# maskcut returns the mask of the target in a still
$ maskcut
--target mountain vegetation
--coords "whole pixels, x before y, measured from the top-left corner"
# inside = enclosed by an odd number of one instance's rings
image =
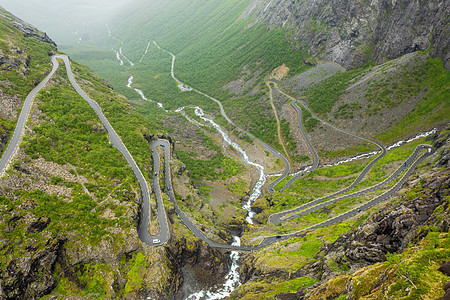
[[[90,33],[91,38],[61,48],[70,55],[72,69],[79,85],[98,105],[131,154],[150,187],[150,234],[155,236],[162,230],[157,224],[159,181],[170,238],[161,247],[139,239],[138,231],[142,209],[142,187],[121,152],[111,144],[108,133],[97,114],[70,83],[63,60],[55,74],[35,98],[21,142],[0,182],[0,299],[168,299],[183,299],[200,290],[216,291],[239,263],[239,282],[225,295],[231,299],[436,299],[450,294],[449,250],[450,85],[447,17],[450,9],[443,0],[418,1],[214,0],[133,0],[119,14]],[[0,8],[0,153],[4,152],[12,136],[25,98],[52,70],[51,56],[60,52],[49,36]],[[360,207],[390,190],[401,180],[413,162],[408,160],[415,153],[426,156],[394,195],[361,212]],[[209,241],[229,245],[238,237],[243,247],[258,246],[266,236],[276,241],[256,251],[241,251],[239,261],[228,254],[231,248],[215,249]],[[271,221],[270,216],[320,199],[320,209],[284,216],[279,223]],[[337,128],[378,141],[389,148],[385,156],[375,144],[341,132]],[[315,225],[353,211],[354,215],[324,228]],[[171,185],[166,183],[164,151],[169,151]],[[290,163],[290,173],[270,191],[269,187]],[[358,184],[350,186],[376,157],[380,157]],[[150,148],[152,141],[165,138],[170,146]],[[254,218],[249,224],[245,208],[250,198]],[[310,170],[287,187],[286,183],[303,170]],[[329,196],[351,186],[338,201]],[[155,154],[161,157],[161,169],[153,169]],[[276,151],[287,154],[285,164]],[[303,101],[311,112],[294,100]],[[399,176],[388,180],[397,169]],[[303,112],[299,119],[295,105]],[[226,142],[226,135],[236,144]],[[383,182],[378,188],[364,191]]]

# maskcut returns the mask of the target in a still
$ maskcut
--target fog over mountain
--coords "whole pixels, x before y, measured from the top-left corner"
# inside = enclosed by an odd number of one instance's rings
[[[0,5],[25,21],[34,25],[45,32],[60,45],[68,44],[72,44],[80,40],[90,40],[92,28],[101,25],[109,18],[116,13],[120,11],[120,8],[131,0],[48,0],[44,1],[38,0],[1,0]]]

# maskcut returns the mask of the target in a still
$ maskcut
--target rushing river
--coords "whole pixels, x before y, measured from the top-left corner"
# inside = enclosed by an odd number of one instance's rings
[[[385,148],[388,150],[388,151],[399,147],[407,143],[409,143],[420,138],[427,137],[437,132],[437,128],[435,128],[431,130],[430,131],[417,134],[417,135],[405,140],[402,140],[398,141],[391,145]],[[368,158],[377,154],[381,152],[379,151],[375,151],[371,152],[355,156],[337,162],[332,164],[326,165],[323,166],[325,167],[329,167],[338,165],[349,162],[366,158]]]
[[[216,123],[211,119],[206,118],[203,111],[200,107],[195,107],[195,114],[202,120],[209,123],[221,134],[226,145],[230,145],[240,153],[244,162],[257,168],[260,174],[258,182],[257,182],[247,203],[243,206],[248,212],[247,221],[253,225],[252,217],[255,215],[251,210],[251,203],[261,195],[263,186],[266,180],[263,166],[251,161],[243,148],[239,145],[231,140],[228,134]],[[240,276],[238,270],[238,261],[240,256],[238,251],[231,251],[230,258],[232,262],[229,272],[225,277],[225,282],[221,288],[215,291],[202,290],[187,297],[186,300],[211,300],[222,299],[231,295],[234,290],[241,285]],[[190,118],[183,112],[184,108],[179,108],[174,112],[182,113],[188,121],[200,126],[205,126],[197,121]],[[135,91],[140,95],[143,100],[150,101],[141,90],[134,88]],[[231,245],[240,246],[240,238],[237,236],[233,236],[234,241]],[[127,87],[132,89],[133,76],[129,76]],[[164,109],[163,104],[157,103],[160,108]]]
[[[199,107],[194,108],[195,115],[205,122],[214,127],[222,136],[225,145],[230,145],[241,154],[243,162],[256,168],[259,173],[259,178],[254,187],[248,200],[242,207],[248,211],[246,219],[248,223],[253,224],[253,218],[255,214],[251,208],[252,203],[260,197],[262,193],[262,188],[266,182],[266,177],[263,166],[250,160],[247,153],[240,145],[233,141],[225,131],[213,120],[206,117],[203,110]],[[241,285],[238,269],[239,252],[233,250],[230,255],[232,263],[229,273],[225,276],[225,282],[221,288],[216,291],[209,291],[205,290],[192,294],[185,299],[187,300],[202,300],[206,299],[211,300],[222,299],[229,296],[237,287]],[[174,68],[175,56],[171,53],[161,48],[154,42],[155,46],[171,55],[172,57],[171,75],[182,91],[189,91],[193,89],[176,79],[174,75]],[[398,142],[388,147],[387,151],[419,138],[428,136],[435,133],[436,129],[420,134],[410,139]],[[372,152],[356,156],[326,166],[333,166],[352,161],[370,157],[380,152],[374,151]],[[132,87],[134,77],[131,75],[128,80],[127,87],[132,89],[139,94],[142,99],[148,101],[153,101],[146,98],[142,90]],[[122,52],[122,47],[117,51],[113,49],[120,64],[123,66],[123,58],[129,62],[131,66],[135,66]],[[204,126],[203,124],[187,116],[184,112],[184,108],[179,108],[174,112],[182,113],[188,121],[199,126]],[[234,241],[232,245],[240,246],[240,237],[234,236]],[[146,53],[149,51],[150,41],[139,61],[141,62]],[[158,102],[158,107],[164,109],[163,104]],[[295,175],[305,170],[302,170],[291,175]],[[109,31],[110,37],[114,38]]]
[[[219,290],[215,291],[207,291],[203,290],[199,292],[193,294],[187,297],[186,300],[213,300],[222,299],[226,297],[229,297],[234,290],[241,285],[240,276],[238,270],[239,264],[238,266],[238,261],[240,256],[238,251],[232,251],[230,257],[232,261],[232,265],[231,265],[229,273],[225,276],[225,282]],[[240,238],[235,235],[232,245],[236,246],[240,246]]]
[[[216,123],[211,119],[205,118],[203,110],[199,107],[195,107],[195,114],[203,120],[203,121],[208,122],[222,135],[225,145],[231,145],[235,149],[242,155],[242,159],[245,163],[254,167],[258,170],[259,174],[259,178],[255,185],[249,198],[247,202],[243,207],[244,209],[248,211],[247,217],[246,219],[248,223],[253,224],[253,220],[252,219],[255,214],[251,209],[251,205],[254,201],[258,199],[262,193],[262,188],[266,181],[266,177],[264,171],[264,166],[256,163],[250,160],[246,152],[240,145],[233,141],[231,139],[227,133]]]

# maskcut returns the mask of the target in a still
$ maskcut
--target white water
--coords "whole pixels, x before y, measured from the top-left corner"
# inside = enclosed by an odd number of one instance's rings
[[[140,95],[142,99],[147,101],[152,102],[153,100],[146,98],[146,97],[143,91],[139,89],[135,88],[132,87],[133,79],[134,79],[133,75],[130,75],[127,86],[129,88],[131,88]],[[163,109],[167,112],[169,111],[165,109],[162,103],[158,102],[157,101],[157,106]]]
[[[419,134],[409,139],[405,140],[401,140],[387,147],[386,146],[386,150],[391,150],[395,148],[397,148],[407,143],[411,142],[420,138],[427,137],[437,132],[437,131],[436,127],[430,131],[422,133]],[[381,152],[382,151],[374,151],[372,152],[363,154],[339,161],[333,164],[325,165],[323,166],[325,167],[329,167],[334,166],[352,161],[366,158],[371,157]]]
[[[428,132],[421,133],[407,140],[405,140],[399,141],[388,147],[387,146],[387,150],[392,150],[390,149],[396,148],[406,143],[416,140],[420,138],[426,137],[436,133],[437,131],[437,129],[435,128]]]
[[[246,219],[248,223],[253,224],[253,218],[255,214],[251,209],[251,204],[257,199],[258,199],[262,192],[262,188],[266,181],[266,177],[264,171],[264,167],[261,165],[251,161],[248,156],[245,150],[239,145],[231,140],[227,133],[223,131],[221,127],[211,119],[205,118],[203,110],[199,107],[195,107],[195,114],[203,120],[210,123],[222,136],[226,145],[230,145],[240,153],[241,153],[243,161],[247,164],[251,165],[257,168],[259,172],[259,179],[255,185],[247,203],[242,207],[248,211]]]
[[[124,63],[120,56],[120,53],[114,49],[112,49],[115,53],[116,54],[116,58],[117,58],[121,66],[125,65],[124,64]]]
[[[230,145],[242,154],[243,160],[246,164],[252,165],[257,168],[260,174],[259,179],[255,185],[247,203],[242,207],[248,211],[246,219],[248,223],[253,224],[253,218],[255,214],[251,209],[251,205],[254,201],[258,199],[262,192],[262,188],[266,181],[266,177],[264,173],[264,167],[258,164],[251,161],[250,160],[246,152],[236,143],[232,141],[229,137],[221,128],[221,127],[212,120],[204,117],[203,111],[201,108],[197,107],[195,111],[196,114],[205,121],[211,123],[222,135],[226,144]],[[179,88],[183,91],[188,91],[192,90],[214,101],[219,105],[221,110],[223,111],[223,108],[221,102],[214,98],[196,89],[191,88],[180,81],[175,77],[174,70],[176,56],[172,53],[162,48],[154,40],[153,43],[158,49],[167,53],[172,56],[171,72],[171,76],[177,83]],[[223,115],[229,123],[233,124],[224,112]],[[201,116],[197,114],[198,112]]]
[[[226,282],[224,283],[223,287],[218,290],[214,292],[202,290],[202,291],[195,293],[187,297],[186,300],[213,300],[222,299],[226,297],[229,297],[234,290],[241,285],[240,276],[237,269],[238,269],[239,252],[235,251],[232,251],[230,257],[232,260],[232,265],[229,272],[225,278]],[[240,238],[235,235],[232,245],[236,246],[240,246]]]
[[[382,151],[372,151],[374,152],[366,153],[352,157],[351,157],[347,159],[336,162],[336,163],[324,165],[324,167],[328,167],[335,166],[345,163],[353,161],[371,157]]]
[[[216,123],[211,119],[205,118],[203,110],[199,107],[195,107],[195,114],[204,121],[210,123],[222,136],[226,145],[230,145],[240,153],[244,162],[257,168],[260,175],[258,180],[254,187],[247,203],[242,207],[248,211],[246,219],[248,223],[253,224],[253,220],[252,219],[255,214],[251,209],[251,205],[255,200],[259,198],[262,192],[262,188],[267,180],[264,172],[264,168],[262,165],[252,162],[249,158],[245,150],[239,145],[231,140],[228,134]],[[203,291],[190,295],[186,300],[195,300],[206,299],[211,300],[218,299],[222,299],[231,295],[235,288],[241,285],[240,278],[237,268],[238,268],[239,252],[235,251],[231,251],[230,257],[232,261],[232,265],[229,272],[225,278],[226,280],[222,288],[215,292],[207,291]],[[174,68],[175,56],[171,53],[160,48],[154,40],[155,46],[164,51],[169,53],[172,57],[172,61],[171,74],[173,78],[178,84],[181,90],[186,91],[194,90],[193,89],[177,80],[174,75]],[[183,108],[180,108],[175,111],[183,114],[189,121],[202,126],[204,125],[194,120],[193,120],[183,113]],[[134,89],[144,100],[153,101],[146,98],[142,90],[135,88]],[[240,246],[240,238],[235,235],[233,244],[231,245]],[[127,88],[132,88],[132,85],[134,77],[131,75],[128,80]],[[145,51],[140,60],[141,61],[145,54],[148,52],[149,42]],[[216,101],[216,100],[209,96],[196,90],[195,91],[203,95]],[[162,103],[157,103],[159,107],[164,109]],[[120,54],[127,59],[121,52]],[[118,55],[119,60],[120,62],[120,55]]]
[[[133,79],[134,79],[133,75],[129,75],[131,76],[129,77],[127,87],[130,88],[134,89],[134,91],[138,93],[141,97],[144,100],[149,101],[153,101],[148,99],[147,99],[144,94],[142,90],[136,88],[132,88]]]
[[[220,126],[211,119],[206,118],[203,111],[200,107],[196,107],[195,110],[196,115],[198,116],[203,120],[210,123],[214,128],[220,132],[224,140],[225,144],[230,145],[234,148],[241,153],[244,162],[257,168],[260,174],[259,178],[246,204],[242,207],[248,211],[246,219],[248,223],[253,224],[253,218],[255,214],[251,209],[251,204],[260,197],[262,192],[262,188],[266,181],[266,177],[264,172],[264,168],[262,165],[252,162],[245,151],[242,147],[236,143],[232,141],[228,134],[224,132]],[[172,56],[171,73],[171,77],[175,80],[182,91],[188,91],[193,90],[198,93],[211,99],[220,104],[220,102],[206,94],[190,87],[186,85],[180,81],[176,78],[174,72],[174,68],[176,56],[172,53],[162,48],[154,40],[153,43],[158,49],[167,53]],[[146,99],[141,90],[134,89],[139,93],[143,99]],[[183,111],[183,107],[175,111],[178,112]],[[157,103],[159,107],[163,108],[162,103]],[[128,82],[128,87],[131,87],[130,78]],[[188,117],[187,119],[191,121]],[[147,48],[145,52],[147,52]],[[183,116],[187,117],[186,115]]]

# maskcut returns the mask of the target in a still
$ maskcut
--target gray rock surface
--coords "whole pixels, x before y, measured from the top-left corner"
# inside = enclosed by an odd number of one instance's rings
[[[370,60],[380,63],[415,51],[427,49],[433,45],[432,55],[443,58],[446,68],[450,70],[450,55],[448,49],[450,42],[449,26],[447,21],[450,14],[450,3],[445,0],[431,0],[427,1],[409,0],[374,0],[370,1],[348,0],[253,0],[249,7],[244,11],[240,18],[247,19],[253,17],[250,24],[261,23],[275,29],[282,27],[288,31],[289,41],[294,48],[304,48],[313,56],[338,63],[346,68],[353,68],[358,67]]]

